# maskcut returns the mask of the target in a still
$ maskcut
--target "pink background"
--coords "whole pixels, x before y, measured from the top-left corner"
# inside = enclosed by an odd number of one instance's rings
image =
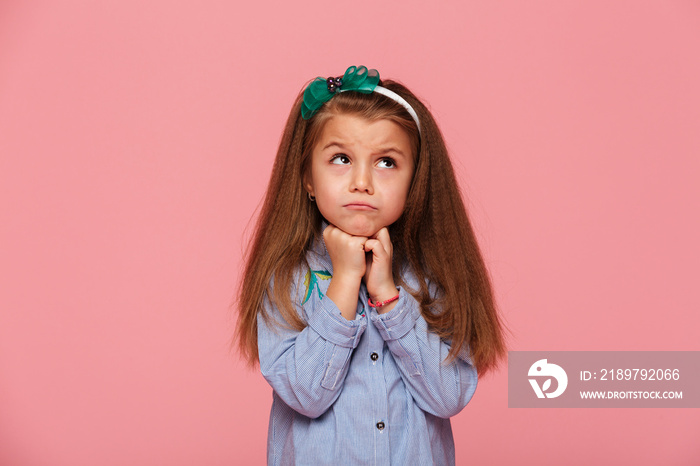
[[[271,391],[257,371],[246,370],[226,348],[234,323],[229,305],[235,292],[245,229],[264,192],[283,125],[296,92],[312,77],[340,74],[351,64],[365,64],[405,83],[430,104],[448,142],[493,278],[500,306],[511,331],[510,350],[699,350],[700,182],[700,3],[693,1],[631,1],[357,2],[309,1],[283,2],[61,1],[0,2],[0,465],[5,466],[263,464]],[[700,412],[696,409],[507,409],[506,365],[482,381],[471,404],[453,420],[459,464],[699,464]]]

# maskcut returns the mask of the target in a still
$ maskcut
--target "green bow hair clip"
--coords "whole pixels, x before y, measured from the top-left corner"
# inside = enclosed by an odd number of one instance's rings
[[[352,66],[347,69],[342,77],[330,77],[326,79],[318,77],[308,85],[303,94],[302,113],[302,118],[306,120],[310,119],[320,108],[323,104],[331,99],[336,93],[346,91],[354,91],[368,94],[372,93],[379,83],[380,77],[378,71],[374,69],[368,69],[364,66]]]

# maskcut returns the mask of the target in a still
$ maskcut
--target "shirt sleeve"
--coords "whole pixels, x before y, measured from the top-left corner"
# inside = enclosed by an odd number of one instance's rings
[[[294,410],[307,417],[315,418],[326,412],[339,396],[349,365],[351,353],[357,346],[367,324],[365,316],[353,321],[346,320],[331,299],[327,297],[321,298],[317,292],[313,292],[311,296],[303,305],[297,305],[297,310],[302,318],[307,322],[307,326],[301,331],[290,329],[277,309],[268,302],[265,303],[266,318],[258,314],[258,346],[260,366],[263,376],[282,400]]]
[[[450,345],[428,329],[428,325],[421,313],[420,306],[416,299],[400,286],[398,302],[391,311],[380,315],[373,309],[370,313],[370,319],[386,343],[396,362],[403,380],[416,403],[422,410],[442,418],[448,418],[460,412],[470,400],[476,390],[477,382],[477,372],[470,359],[466,350],[460,351],[454,361],[448,364],[444,362],[450,350]]]

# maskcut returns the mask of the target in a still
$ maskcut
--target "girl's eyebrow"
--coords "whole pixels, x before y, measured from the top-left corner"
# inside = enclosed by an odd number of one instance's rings
[[[385,148],[377,150],[371,154],[374,155],[386,155],[390,153],[394,153],[400,157],[406,157],[403,151],[394,146],[390,146]],[[342,143],[335,141],[331,141],[320,150],[324,151],[332,147],[336,147],[342,150],[348,150]]]
[[[333,146],[335,146],[341,149],[345,150],[346,148],[343,144],[338,142],[332,141],[322,148],[321,150],[324,151],[329,148]]]
[[[373,153],[375,155],[385,155],[391,152],[392,152],[401,156],[405,156],[405,155],[402,151],[395,147],[391,146],[380,150]]]

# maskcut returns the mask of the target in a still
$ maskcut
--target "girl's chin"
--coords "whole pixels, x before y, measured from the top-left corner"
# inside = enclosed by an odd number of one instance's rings
[[[350,224],[335,224],[333,225],[350,235],[355,236],[370,237],[377,233],[382,227],[381,226],[366,224],[362,225]]]

